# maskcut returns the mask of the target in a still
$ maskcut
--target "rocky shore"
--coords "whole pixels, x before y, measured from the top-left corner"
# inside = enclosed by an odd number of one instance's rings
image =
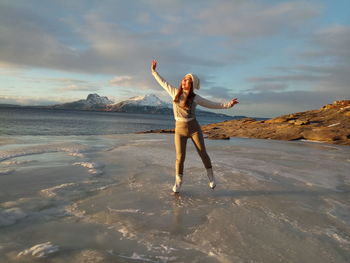
[[[326,105],[319,109],[285,115],[271,119],[262,121],[258,121],[252,118],[247,118],[236,120],[231,120],[202,126],[203,133],[210,139],[228,139],[232,137],[259,138],[264,139],[287,140],[306,140],[345,145],[350,145],[350,100],[341,100]],[[175,129],[165,129],[163,130],[150,130],[143,133],[173,133]]]

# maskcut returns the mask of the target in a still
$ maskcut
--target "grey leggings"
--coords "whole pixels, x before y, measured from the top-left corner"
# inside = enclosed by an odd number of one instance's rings
[[[195,119],[188,122],[176,121],[175,135],[174,137],[176,152],[176,175],[183,174],[184,164],[186,153],[187,138],[191,138],[203,162],[204,166],[208,169],[212,167],[210,159],[206,151],[203,135],[200,127],[196,119]]]

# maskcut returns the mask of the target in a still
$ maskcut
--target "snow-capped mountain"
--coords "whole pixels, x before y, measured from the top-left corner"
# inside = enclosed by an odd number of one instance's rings
[[[93,94],[89,94],[86,100],[84,101],[88,104],[93,105],[97,104],[106,105],[114,103],[114,102],[108,99],[108,97],[104,96],[102,97],[95,93]]]
[[[61,109],[67,109],[86,110],[103,110],[107,107],[106,106],[113,103],[113,101],[109,100],[107,97],[103,96],[104,97],[97,95],[99,94],[93,93],[95,94],[89,94],[86,99],[75,101],[69,103],[59,104],[51,106],[52,108]]]
[[[171,105],[167,103],[166,103],[153,94],[149,94],[142,96],[138,96],[132,97],[126,100],[122,101],[116,104],[121,104],[121,102],[124,106],[126,104],[133,105],[144,106],[163,107],[170,107]]]
[[[158,98],[156,95],[152,94],[148,94],[143,96],[138,96],[132,97],[127,100],[123,101],[126,104],[130,104],[142,106],[149,106],[164,107],[168,107],[172,105],[166,103]]]
[[[171,114],[172,112],[171,105],[159,99],[156,95],[152,94],[148,94],[143,96],[138,96],[132,97],[126,100],[107,106],[107,111],[125,112],[132,113],[141,113],[164,114]]]

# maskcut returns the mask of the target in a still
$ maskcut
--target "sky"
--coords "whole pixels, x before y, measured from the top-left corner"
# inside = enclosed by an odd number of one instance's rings
[[[239,104],[228,110],[219,111],[229,115],[242,115],[254,117],[275,117],[285,114],[319,108],[335,100],[350,99],[350,0],[303,0],[299,1],[267,0],[194,0],[190,1],[176,0],[62,0],[52,1],[30,0],[0,0],[0,103],[27,105],[46,105],[73,101],[86,98],[91,92],[108,97],[116,102],[135,96],[153,94],[170,103],[171,99],[151,76],[151,61],[155,58],[158,62],[157,72],[176,88],[185,74],[191,72],[199,76],[202,85],[197,94],[214,101],[222,102],[238,97]]]

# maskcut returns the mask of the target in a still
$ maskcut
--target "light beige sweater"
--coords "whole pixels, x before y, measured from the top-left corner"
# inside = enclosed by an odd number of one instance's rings
[[[197,105],[197,104],[204,107],[214,109],[225,109],[230,108],[230,102],[222,103],[213,102],[202,97],[197,94],[196,95],[191,106],[188,110],[179,107],[178,103],[173,102],[173,107],[174,117],[176,121],[183,121],[187,122],[192,120],[195,119],[195,109]],[[157,81],[168,93],[171,97],[173,101],[178,91],[178,89],[171,85],[167,82],[159,75],[157,71],[153,70],[152,69],[152,74]],[[182,94],[179,99],[179,100],[183,99],[183,94]]]

